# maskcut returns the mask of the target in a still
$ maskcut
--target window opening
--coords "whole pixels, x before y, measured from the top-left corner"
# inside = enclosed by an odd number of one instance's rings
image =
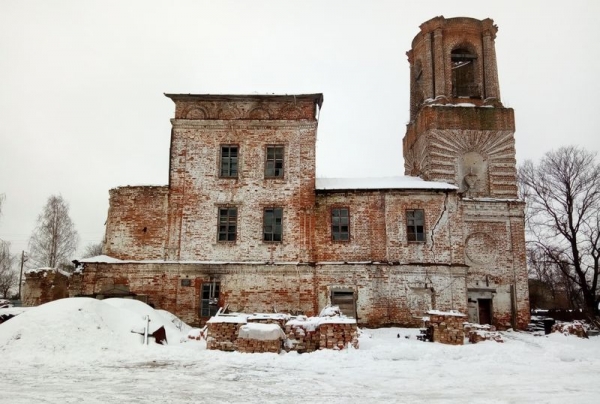
[[[284,146],[267,146],[266,151],[265,174],[265,178],[278,178],[283,177],[284,173]]]
[[[237,231],[237,207],[225,207],[223,208],[219,208],[218,229],[218,241],[236,241]]]
[[[335,208],[331,210],[331,233],[333,241],[349,241],[349,208]]]
[[[424,210],[418,209],[414,210],[409,210],[406,212],[407,218],[407,241],[425,242],[424,223]]]
[[[238,146],[232,145],[225,145],[221,147],[221,156],[220,177],[226,177],[237,178],[238,174]]]
[[[452,51],[451,55],[453,95],[455,97],[480,98],[479,89],[475,81],[475,67],[476,55],[472,54],[467,49],[457,49]]]
[[[220,288],[220,283],[215,281],[210,282],[202,284],[201,298],[200,317],[212,317],[217,313],[218,309],[218,304]]]
[[[283,208],[267,208],[264,210],[263,221],[263,241],[274,242],[282,242],[282,222]]]

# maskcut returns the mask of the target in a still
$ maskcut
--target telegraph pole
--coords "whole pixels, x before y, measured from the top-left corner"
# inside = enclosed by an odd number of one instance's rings
[[[22,250],[21,262],[20,267],[19,288],[19,294],[18,292],[19,300],[21,300],[21,292],[22,284],[23,270],[24,262],[26,261],[25,256],[24,250]]]

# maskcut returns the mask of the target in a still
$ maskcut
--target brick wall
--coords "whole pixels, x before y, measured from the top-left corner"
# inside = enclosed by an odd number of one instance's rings
[[[107,219],[104,246],[104,254],[121,259],[163,259],[166,234],[166,226],[168,199],[168,186],[127,186],[110,190],[109,210]]]
[[[212,110],[228,110],[227,114],[207,111],[209,117],[225,115],[228,119],[173,119],[171,146],[167,256],[171,260],[287,261],[310,262],[312,214],[315,197],[315,149],[317,122],[315,116],[315,98],[293,100],[288,100],[258,103],[253,100],[228,101],[221,107],[217,102]],[[217,241],[218,208],[230,205],[238,209],[238,233],[236,243]],[[283,241],[272,243],[262,241],[263,210],[270,207],[283,207]],[[221,178],[219,171],[220,145],[236,145],[239,151],[238,174],[235,178]],[[266,148],[269,144],[284,146],[284,178],[265,178]],[[184,113],[179,110],[191,107],[188,100],[183,107],[176,99],[176,117]],[[250,119],[257,108],[264,112],[264,118]],[[196,107],[206,109],[206,101],[199,100]]]
[[[61,299],[69,296],[69,277],[63,273],[55,269],[41,269],[36,271],[29,271],[25,274],[22,292],[22,304],[27,307],[40,305],[55,300]]]

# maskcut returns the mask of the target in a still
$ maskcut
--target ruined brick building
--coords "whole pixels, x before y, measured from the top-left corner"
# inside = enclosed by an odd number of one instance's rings
[[[130,186],[111,189],[103,257],[80,261],[81,272],[71,280],[70,294],[93,296],[135,295],[194,324],[202,323],[221,306],[244,312],[285,311],[312,315],[333,303],[365,325],[421,325],[420,316],[428,309],[463,311],[475,322],[524,327],[529,321],[529,310],[524,235],[524,204],[517,197],[513,110],[501,104],[494,42],[497,29],[492,20],[435,17],[423,24],[408,53],[410,68],[410,119],[403,142],[406,177],[371,179],[315,179],[315,147],[319,112],[323,102],[322,94],[284,95],[198,95],[166,94],[176,104],[171,133],[169,184],[165,186]]]

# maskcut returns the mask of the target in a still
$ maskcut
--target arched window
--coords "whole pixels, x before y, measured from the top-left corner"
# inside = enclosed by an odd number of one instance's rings
[[[476,55],[463,48],[459,48],[451,51],[452,77],[452,95],[455,97],[476,98],[480,97],[478,84],[476,84],[475,75],[475,65],[477,57]]]

